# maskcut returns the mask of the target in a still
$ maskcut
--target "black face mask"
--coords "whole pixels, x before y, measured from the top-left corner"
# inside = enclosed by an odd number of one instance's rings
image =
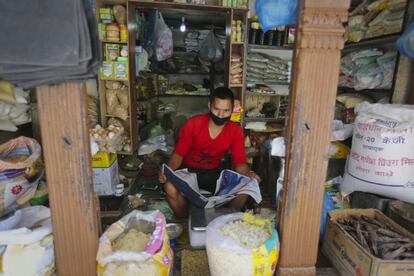
[[[219,126],[221,126],[225,124],[225,123],[229,121],[231,116],[223,118],[219,118],[219,117],[215,115],[210,111],[210,116],[214,123],[215,124]]]

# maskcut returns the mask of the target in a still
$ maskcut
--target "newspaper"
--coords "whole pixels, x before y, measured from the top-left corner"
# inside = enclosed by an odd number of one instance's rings
[[[174,171],[165,164],[163,164],[162,169],[166,179],[172,183],[178,191],[182,193],[187,200],[197,207],[202,208],[209,208],[218,207],[227,203],[237,196],[237,195],[244,194],[251,196],[257,203],[261,203],[262,197],[260,191],[259,185],[256,179],[250,178],[231,170],[223,170],[216,184],[216,189],[214,195],[210,197],[207,197],[201,194],[197,181],[197,177],[195,173],[190,173],[187,169],[183,169]]]

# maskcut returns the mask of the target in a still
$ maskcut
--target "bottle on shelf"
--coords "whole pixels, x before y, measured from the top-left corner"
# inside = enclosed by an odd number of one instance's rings
[[[285,26],[279,26],[278,28],[277,26],[276,40],[274,44],[277,46],[283,46],[285,42],[284,40],[285,36],[285,30],[286,30]]]
[[[266,32],[266,45],[271,46],[273,45],[275,36],[276,36],[276,32],[275,28],[274,28],[270,29],[270,30]]]
[[[259,28],[257,37],[257,41],[256,44],[263,45],[264,45],[265,39],[265,32],[264,32],[262,27],[260,23],[259,25]]]
[[[259,27],[258,16],[253,16],[252,19],[250,26],[249,35],[249,44],[256,44],[257,36]]]

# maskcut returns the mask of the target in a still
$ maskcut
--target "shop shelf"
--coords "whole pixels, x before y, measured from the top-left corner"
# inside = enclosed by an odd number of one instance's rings
[[[292,45],[291,47],[290,45],[286,46],[274,46],[264,45],[252,44],[248,44],[248,49],[255,49],[272,50],[285,50],[290,51],[294,50],[294,46]]]
[[[364,39],[358,42],[348,43],[346,43],[344,47],[344,51],[348,52],[350,51],[357,50],[361,48],[378,47],[384,44],[391,43],[393,43],[400,37],[401,33],[393,33],[395,34],[390,34],[378,37]]]
[[[113,41],[101,40],[102,43],[115,44],[122,44],[127,45],[127,41]]]
[[[280,123],[284,123],[284,119],[278,118],[271,118],[255,117],[256,118],[248,117],[244,117],[244,121],[247,122],[269,122]]]

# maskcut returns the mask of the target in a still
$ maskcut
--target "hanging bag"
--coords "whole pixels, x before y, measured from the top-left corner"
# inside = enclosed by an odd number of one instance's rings
[[[165,22],[161,13],[157,11],[157,15],[154,29],[155,35],[155,51],[156,59],[157,61],[161,61],[165,60],[169,58],[173,55],[173,41],[171,29],[167,26]]]
[[[217,62],[223,59],[223,49],[220,43],[217,39],[214,33],[214,31],[210,31],[206,37],[203,41],[200,46],[200,50],[199,54],[201,59],[206,61],[213,62]]]

